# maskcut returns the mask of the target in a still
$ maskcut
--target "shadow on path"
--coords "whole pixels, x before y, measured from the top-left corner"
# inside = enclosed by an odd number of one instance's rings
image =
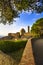
[[[31,40],[32,44],[33,53],[36,65],[43,65],[43,39],[33,39]]]

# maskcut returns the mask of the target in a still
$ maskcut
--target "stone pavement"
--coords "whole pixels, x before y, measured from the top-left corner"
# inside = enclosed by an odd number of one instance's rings
[[[35,65],[33,53],[32,48],[31,42],[31,38],[30,38],[27,43],[23,53],[23,55],[19,64],[20,65]]]

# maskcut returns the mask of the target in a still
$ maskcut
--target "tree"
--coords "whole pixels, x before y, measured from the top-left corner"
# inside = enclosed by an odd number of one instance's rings
[[[39,12],[37,13],[42,12],[43,12],[43,0],[0,0],[0,8],[1,16],[0,14],[1,20],[0,22],[5,24],[5,23],[9,22],[7,23],[12,23],[13,18],[19,17],[18,16],[20,11],[21,12],[23,10],[27,11],[25,10],[30,11],[28,10]]]
[[[31,31],[34,36],[39,37],[43,37],[43,18],[41,18],[39,19],[35,22],[31,28]]]
[[[24,35],[25,31],[26,30],[22,28],[20,32],[21,35]]]

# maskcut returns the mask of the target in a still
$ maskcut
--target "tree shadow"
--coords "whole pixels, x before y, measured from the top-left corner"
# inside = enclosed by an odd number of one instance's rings
[[[32,46],[33,54],[35,62],[35,65],[43,65],[43,39],[41,38],[35,38],[31,39],[32,44],[31,42]]]
[[[16,42],[10,41],[4,41],[4,42],[0,44],[0,50],[12,58],[13,58],[16,63],[16,65],[18,65],[22,57],[22,55],[24,51],[27,41]]]
[[[21,48],[20,50],[15,51],[11,53],[6,53],[13,58],[16,62],[17,65],[19,65],[20,60],[21,60],[24,49],[25,48]]]

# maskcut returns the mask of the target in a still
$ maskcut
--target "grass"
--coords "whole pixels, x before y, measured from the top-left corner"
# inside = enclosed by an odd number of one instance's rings
[[[11,53],[8,53],[8,55],[9,55],[15,60],[17,65],[18,65],[22,57],[22,56],[24,49],[22,47],[22,49],[15,51]]]
[[[9,52],[17,51],[18,50],[25,47],[27,40],[21,40],[15,41],[11,41],[5,40],[7,41],[1,40],[0,43],[0,50],[1,50],[6,53]]]
[[[27,42],[27,40],[19,40],[15,41],[5,40],[0,40],[0,50],[1,50],[5,53],[11,56],[16,62],[17,65],[20,61],[24,50],[24,49]]]

